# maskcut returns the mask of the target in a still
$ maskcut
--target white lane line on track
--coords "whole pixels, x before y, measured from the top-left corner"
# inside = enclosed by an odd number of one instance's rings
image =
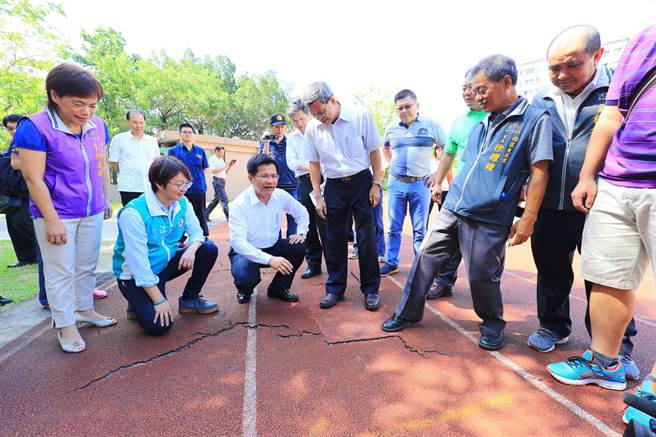
[[[248,322],[253,328],[247,329],[247,343],[245,361],[244,390],[243,412],[242,427],[244,437],[257,437],[257,432],[256,427],[257,421],[256,371],[256,341],[257,329],[254,328],[257,322],[256,314],[257,308],[257,287],[253,293],[250,300]]]
[[[488,351],[491,355],[522,378],[541,391],[600,431],[603,434],[607,436],[619,436],[620,434],[578,405],[564,397],[533,375],[518,365],[498,351]],[[460,325],[431,305],[427,303],[426,308],[470,341],[477,345],[479,340],[468,332]],[[388,279],[402,290],[404,289],[402,284],[392,277],[388,276]]]
[[[504,273],[509,275],[520,279],[533,285],[537,285],[535,280],[526,278],[512,272],[508,271],[504,271]],[[634,320],[648,326],[656,328],[656,323],[645,319],[639,316],[634,316]],[[587,305],[587,300],[584,298],[570,294],[570,297],[583,303]]]
[[[28,345],[33,341],[44,334],[51,329],[50,324],[48,324],[42,328],[37,330],[32,334],[25,338],[20,340],[17,344],[9,349],[5,352],[0,355],[0,364],[4,363],[8,359]]]

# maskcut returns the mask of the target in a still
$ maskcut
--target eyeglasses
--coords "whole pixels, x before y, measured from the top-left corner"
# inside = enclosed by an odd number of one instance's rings
[[[170,182],[171,184],[172,185],[176,187],[182,191],[186,191],[187,190],[193,185],[193,181],[188,181],[190,182],[182,183],[174,183]]]
[[[261,175],[257,174],[259,175],[255,175],[255,177],[266,180],[267,179],[274,179],[276,180],[280,177],[279,176],[278,174],[265,174]]]
[[[398,106],[396,108],[398,112],[406,111],[412,108],[415,104],[416,103],[411,103],[413,104],[409,104]]]
[[[328,105],[326,104],[323,110],[316,113],[312,114],[314,118],[319,119],[321,119],[327,116],[328,112]]]

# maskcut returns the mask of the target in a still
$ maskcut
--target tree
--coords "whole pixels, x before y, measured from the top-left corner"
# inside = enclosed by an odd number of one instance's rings
[[[45,74],[53,65],[63,46],[61,41],[46,24],[46,19],[52,15],[63,15],[63,9],[55,3],[35,4],[27,0],[0,0],[0,85],[0,110],[2,114],[11,113],[30,113],[35,112],[42,107],[46,99],[43,89],[43,81]]]
[[[372,85],[366,92],[355,94],[353,97],[356,103],[371,112],[375,123],[381,137],[382,137],[387,126],[394,121],[397,117],[393,100],[395,93],[391,89],[385,90],[377,88]]]

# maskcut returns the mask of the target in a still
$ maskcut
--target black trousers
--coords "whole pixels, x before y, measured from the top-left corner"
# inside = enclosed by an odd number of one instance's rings
[[[36,241],[33,223],[29,210],[29,203],[26,201],[19,206],[11,208],[6,214],[7,230],[18,261],[34,263],[37,261],[36,248]]]
[[[348,211],[351,211],[355,222],[359,255],[358,259],[360,271],[360,289],[365,294],[377,294],[380,282],[380,275],[376,245],[377,241],[373,210],[369,200],[369,193],[371,189],[373,180],[371,172],[367,169],[352,176],[348,179],[328,179],[325,186],[324,195],[327,212],[325,223],[326,237],[324,246],[328,277],[326,284],[326,294],[343,294],[346,290],[348,270],[347,250],[347,231],[346,227]]]
[[[205,211],[206,211],[206,193],[194,193],[196,194],[185,193],[185,197],[189,200],[193,208],[195,214],[199,221],[203,233],[206,238],[209,234]]]
[[[223,212],[227,220],[229,220],[229,200],[225,188],[226,180],[222,178],[213,177],[212,184],[214,191],[214,195],[213,199],[206,209],[206,217],[210,218],[209,217],[214,208],[220,203],[222,207]]]
[[[540,326],[551,330],[561,336],[567,336],[571,334],[572,324],[570,317],[570,304],[569,297],[574,279],[572,265],[575,249],[580,252],[583,228],[585,221],[585,215],[577,211],[562,211],[543,208],[539,212],[531,242],[531,247],[537,270],[537,310]],[[633,344],[631,338],[637,334],[635,322],[632,318],[626,329],[622,343],[620,354],[631,355]],[[589,312],[589,298],[592,287],[592,283],[585,281],[585,287],[588,303],[586,308],[585,323],[589,334],[591,334],[591,328]]]
[[[273,256],[278,256],[283,257],[289,261],[293,267],[292,273],[285,275],[277,271],[268,289],[269,291],[277,292],[290,289],[296,272],[302,263],[305,250],[303,244],[292,244],[286,239],[278,239],[274,246],[261,249],[263,251]],[[243,256],[238,254],[231,248],[228,255],[231,263],[231,271],[235,285],[239,293],[252,294],[254,288],[261,282],[260,269],[269,267],[269,266],[251,261]]]
[[[119,280],[117,285],[137,317],[138,322],[146,332],[152,335],[164,335],[172,326],[172,322],[167,326],[161,326],[158,322],[154,323],[155,312],[153,302],[142,287],[137,286],[134,280]],[[195,298],[199,295],[214,264],[218,255],[218,248],[212,241],[206,241],[197,250],[192,272],[186,284],[181,297],[183,300]],[[181,257],[186,249],[181,249],[176,252],[163,271],[158,274],[159,281],[158,288],[165,298],[167,297],[166,288],[166,282],[175,279],[189,270],[179,270],[178,265]]]
[[[321,270],[322,262],[322,242],[325,242],[325,222],[316,213],[316,208],[310,198],[310,192],[312,192],[312,185],[309,175],[304,175],[299,178],[298,192],[297,193],[300,203],[304,205],[308,212],[309,216],[309,229],[306,236],[305,247],[305,257],[309,268],[316,270]]]
[[[122,205],[124,206],[132,200],[138,198],[144,192],[137,192],[119,191],[120,196]]]

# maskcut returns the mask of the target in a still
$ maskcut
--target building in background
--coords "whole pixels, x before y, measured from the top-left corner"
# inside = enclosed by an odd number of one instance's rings
[[[518,75],[517,88],[518,94],[524,96],[530,101],[534,95],[551,83],[548,76],[548,71],[547,64],[545,59],[533,61],[518,65]],[[605,50],[601,62],[614,69],[625,46],[630,39],[627,37],[602,44]]]

